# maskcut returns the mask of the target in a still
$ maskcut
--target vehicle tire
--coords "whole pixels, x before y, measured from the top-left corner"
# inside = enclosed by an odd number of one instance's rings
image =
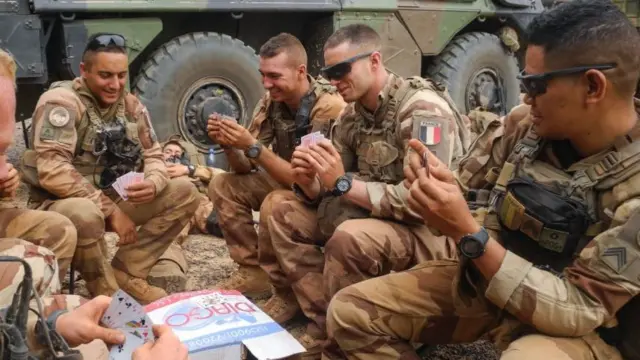
[[[197,32],[179,36],[164,44],[152,54],[142,67],[131,89],[147,107],[159,141],[165,141],[170,135],[179,134],[186,140],[195,145],[199,152],[206,153],[211,146],[216,154],[215,167],[228,169],[227,161],[221,148],[207,137],[206,130],[206,119],[213,111],[234,117],[243,126],[248,127],[255,106],[264,92],[258,68],[259,61],[255,51],[241,41],[228,36],[210,32]]]
[[[504,115],[520,102],[520,81],[516,78],[519,72],[516,57],[505,48],[501,41],[496,35],[480,32],[472,32],[457,36],[449,43],[441,54],[436,58],[427,71],[427,76],[446,85],[450,95],[462,113],[467,114],[476,107],[481,106],[490,111],[500,115]]]

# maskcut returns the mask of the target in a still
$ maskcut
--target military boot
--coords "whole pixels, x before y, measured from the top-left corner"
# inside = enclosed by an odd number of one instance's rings
[[[105,276],[94,279],[90,281],[87,279],[85,279],[85,285],[88,291],[92,297],[103,295],[111,297],[117,291],[119,287],[117,283],[113,273],[107,272]]]
[[[298,342],[307,350],[305,352],[299,355],[298,359],[305,360],[317,360],[321,359],[322,352],[323,340],[317,339],[305,332],[301,336],[297,338]]]
[[[121,289],[130,295],[143,305],[145,305],[162,298],[168,296],[168,295],[164,289],[150,285],[146,280],[132,276],[115,268],[114,270],[114,275]]]
[[[301,310],[293,292],[289,289],[274,289],[273,294],[263,307],[263,311],[276,322],[281,325],[282,325],[294,318]]]
[[[241,265],[237,271],[232,274],[229,278],[217,284],[216,287],[222,290],[237,290],[247,297],[256,299],[268,297],[271,293],[268,274],[257,266],[247,266]]]
[[[152,285],[164,289],[169,293],[177,293],[186,291],[187,276],[181,267],[174,261],[166,259],[160,259],[152,268],[146,280]]]

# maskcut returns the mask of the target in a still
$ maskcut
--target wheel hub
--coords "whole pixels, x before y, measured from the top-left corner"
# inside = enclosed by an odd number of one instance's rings
[[[470,111],[478,107],[481,107],[486,110],[492,112],[502,115],[506,114],[504,98],[504,91],[501,79],[495,71],[489,68],[485,68],[478,71],[473,75],[467,88],[467,110]]]
[[[207,124],[209,116],[213,113],[217,113],[228,116],[236,120],[242,119],[243,113],[243,103],[242,98],[234,85],[223,79],[207,78],[194,83],[187,91],[181,102],[178,121],[180,130],[184,138],[192,143],[200,150],[206,152],[210,146],[214,146],[214,149],[218,150],[219,146],[207,136]]]

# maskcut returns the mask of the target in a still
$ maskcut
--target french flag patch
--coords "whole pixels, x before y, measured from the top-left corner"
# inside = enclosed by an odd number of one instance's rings
[[[440,143],[441,139],[441,124],[434,122],[422,122],[420,126],[420,140],[426,145],[436,145]]]

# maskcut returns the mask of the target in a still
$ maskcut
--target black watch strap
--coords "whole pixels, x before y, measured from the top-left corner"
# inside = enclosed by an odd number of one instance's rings
[[[190,177],[194,177],[196,168],[194,165],[188,165],[188,169],[189,171],[188,176]]]

